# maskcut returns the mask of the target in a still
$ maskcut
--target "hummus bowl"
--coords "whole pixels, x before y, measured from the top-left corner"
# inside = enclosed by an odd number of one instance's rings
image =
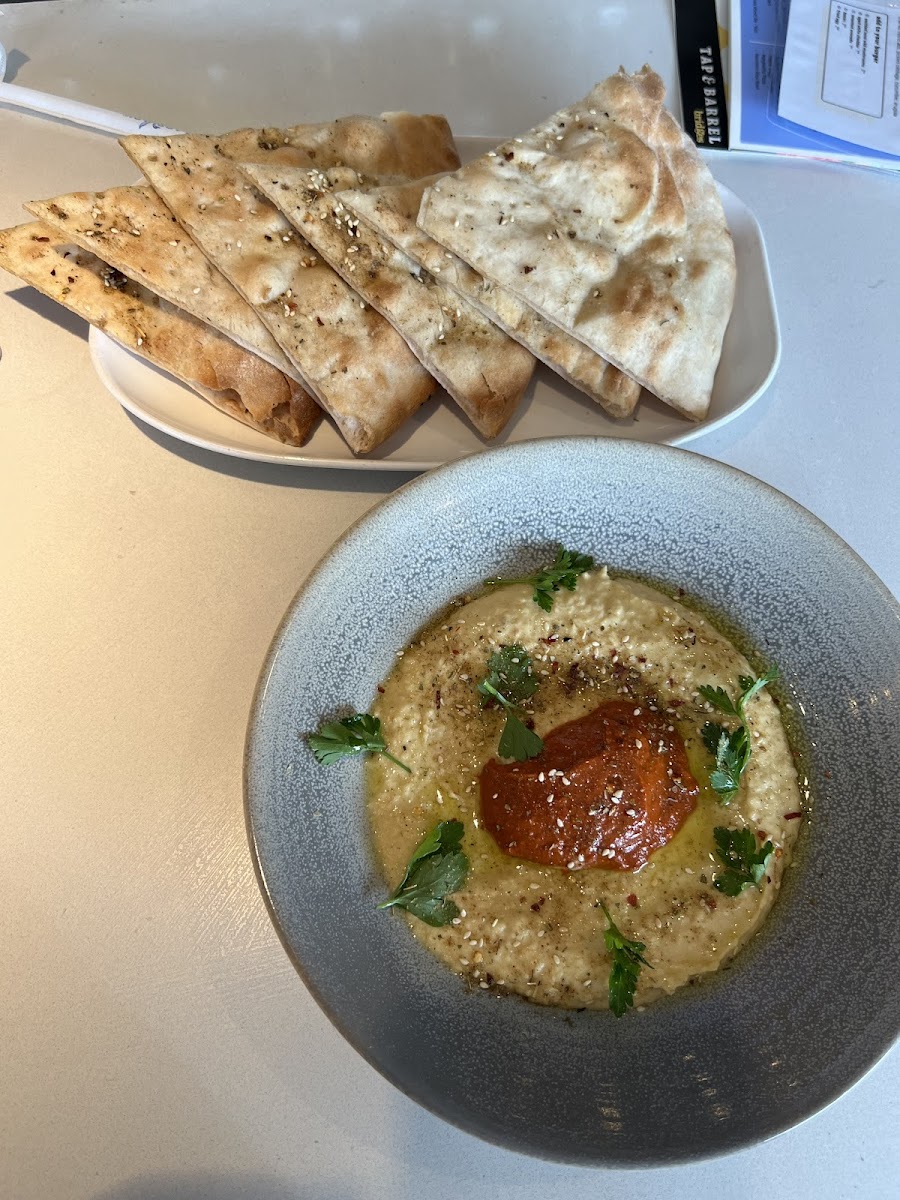
[[[315,569],[288,610],[264,664],[249,723],[244,771],[248,827],[261,887],[282,941],[310,990],[339,1030],[373,1066],[418,1103],[471,1133],[517,1151],[581,1165],[660,1165],[721,1154],[770,1137],[813,1114],[841,1094],[880,1058],[900,1031],[900,892],[894,884],[900,839],[895,797],[900,768],[900,623],[897,603],[862,561],[816,518],[777,491],[731,468],[681,449],[601,438],[575,438],[524,443],[478,454],[420,477],[387,498],[350,529]],[[522,574],[546,563],[559,543],[595,557],[597,563],[685,597],[760,661],[778,665],[778,693],[812,799],[792,863],[761,932],[716,974],[617,1020],[609,1011],[561,1009],[472,988],[429,953],[397,915],[375,909],[387,892],[368,830],[361,756],[326,767],[317,764],[303,737],[337,714],[367,710],[401,649],[448,604],[492,576]]]

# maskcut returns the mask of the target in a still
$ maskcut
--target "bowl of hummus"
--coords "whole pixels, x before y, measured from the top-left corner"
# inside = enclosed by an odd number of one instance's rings
[[[586,438],[533,442],[486,452],[420,477],[381,503],[341,539],[303,586],[274,638],[251,714],[246,751],[247,818],[260,882],[276,926],[305,983],[341,1032],[388,1079],[432,1111],[474,1134],[521,1152],[584,1165],[653,1165],[721,1154],[779,1133],[836,1098],[886,1051],[900,1028],[900,901],[894,883],[899,639],[896,602],[853,552],[813,516],[769,487],[717,462],[668,447]]]

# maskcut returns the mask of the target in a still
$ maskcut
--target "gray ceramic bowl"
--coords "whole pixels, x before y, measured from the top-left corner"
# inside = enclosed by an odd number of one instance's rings
[[[588,438],[523,443],[463,460],[421,477],[388,498],[345,535],[309,578],[285,617],[266,661],[250,721],[245,765],[248,819],[262,885],[281,938],[313,994],[342,1033],[387,1078],[430,1110],[474,1134],[525,1153],[581,1164],[658,1165],[726,1152],[783,1131],[833,1100],[882,1056],[900,1030],[900,824],[895,800],[900,769],[900,628],[897,603],[858,557],[812,515],[760,482],[706,458],[668,447]],[[366,710],[395,653],[441,606],[490,575],[544,562],[556,542],[593,554],[602,563],[684,588],[736,622],[767,661],[777,663],[807,739],[814,814],[770,921],[747,950],[713,980],[618,1021],[606,1012],[569,1013],[470,991],[414,941],[401,918],[374,909],[384,892],[366,837],[360,761],[317,767],[301,736],[344,706]]]

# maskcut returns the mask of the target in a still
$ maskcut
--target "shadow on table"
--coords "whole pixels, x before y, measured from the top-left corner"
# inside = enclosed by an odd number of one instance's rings
[[[362,462],[358,470],[334,469],[301,465],[283,465],[234,457],[197,447],[147,425],[131,413],[125,413],[142,434],[161,447],[196,465],[225,475],[250,481],[322,491],[359,492],[388,494],[420,472],[368,470]]]
[[[288,1184],[254,1172],[231,1174],[202,1172],[171,1172],[139,1177],[98,1193],[93,1200],[359,1200],[359,1193],[349,1191],[340,1184]]]
[[[24,65],[30,61],[30,56],[19,50],[14,48],[8,51],[6,71],[4,77],[4,82],[10,83],[14,81],[19,69]],[[23,0],[12,0],[13,3],[18,2],[23,2]],[[11,1],[7,0],[7,4]]]
[[[88,337],[90,326],[84,319],[37,290],[26,286],[14,290],[8,293],[8,297],[45,319],[86,341]]]

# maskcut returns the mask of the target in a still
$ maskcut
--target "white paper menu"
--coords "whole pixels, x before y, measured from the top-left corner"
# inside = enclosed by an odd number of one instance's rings
[[[891,1],[852,3],[845,0],[791,0],[777,110],[780,117],[834,138],[886,154],[900,155],[900,4]]]

